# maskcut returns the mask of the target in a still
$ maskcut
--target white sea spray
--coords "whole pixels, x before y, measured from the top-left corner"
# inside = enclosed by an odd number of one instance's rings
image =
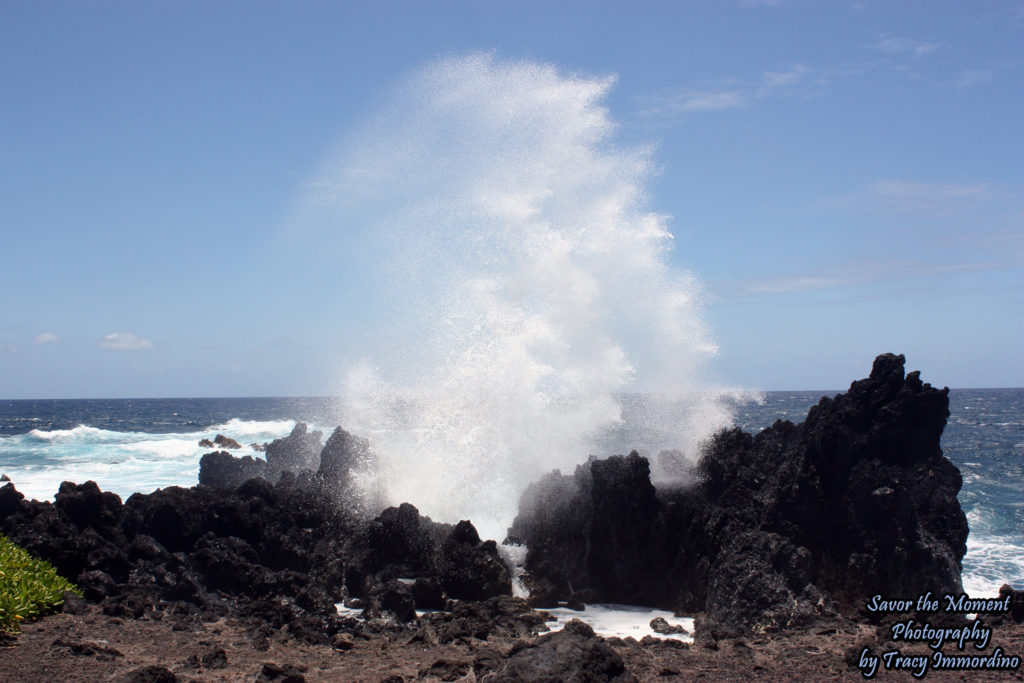
[[[439,60],[412,75],[361,131],[349,137],[323,165],[311,185],[303,220],[374,262],[367,294],[388,311],[373,348],[362,363],[350,364],[339,384],[350,405],[346,426],[369,438],[381,459],[381,475],[392,502],[412,501],[425,513],[448,522],[468,518],[497,536],[513,518],[520,493],[531,480],[556,467],[569,471],[596,450],[597,437],[620,424],[622,391],[658,392],[673,413],[654,416],[659,426],[631,445],[653,455],[669,447],[693,459],[700,441],[731,420],[730,409],[704,378],[705,363],[717,353],[702,315],[703,291],[693,276],[671,266],[669,218],[649,208],[645,189],[655,169],[650,149],[615,145],[615,125],[603,103],[615,79],[566,74],[547,64],[504,61],[488,53]]]

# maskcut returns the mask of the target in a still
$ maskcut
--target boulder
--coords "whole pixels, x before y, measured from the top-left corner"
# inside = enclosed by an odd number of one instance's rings
[[[174,673],[165,667],[157,665],[151,665],[138,668],[131,671],[116,679],[117,683],[175,683],[180,680]]]
[[[416,619],[415,609],[416,607],[411,586],[404,582],[392,579],[381,586],[379,592],[375,597],[380,609],[392,613],[401,622],[408,622]]]
[[[451,598],[478,601],[501,595],[511,595],[511,575],[507,566],[498,554],[496,543],[492,540],[481,542],[477,531],[467,519],[458,523],[448,536],[441,549],[441,584],[444,590]]]
[[[662,635],[684,634],[688,633],[687,629],[680,625],[671,625],[663,617],[656,617],[650,621],[650,628],[655,632]]]
[[[490,683],[500,683],[516,681],[568,681],[580,683],[586,681],[613,681],[619,683],[634,682],[636,678],[626,670],[623,661],[616,652],[594,635],[592,629],[577,620],[571,620],[563,630],[543,636],[532,642],[518,641],[510,651],[505,661],[496,671],[484,675],[480,680]]]
[[[401,578],[410,580],[412,599],[423,607],[444,607],[444,595],[451,599],[482,601],[492,597],[511,594],[511,579],[509,569],[501,559],[494,540],[481,541],[470,521],[463,521],[455,526],[437,523],[420,515],[415,506],[405,503],[397,507],[388,508],[368,523],[346,544],[346,583],[349,593],[358,596],[379,593],[379,586],[390,580]]]
[[[361,580],[371,575],[379,575],[387,579],[405,577],[437,576],[438,570],[438,546],[446,525],[437,525],[428,518],[422,517],[413,505],[404,503],[399,506],[387,508],[365,526],[349,543],[347,553],[354,561],[349,570],[349,589],[357,595],[362,594]]]
[[[545,623],[555,619],[549,614],[532,610],[526,600],[505,595],[494,597],[484,601],[453,601],[446,612],[431,612],[423,615],[419,620],[421,627],[418,639],[430,644],[445,643],[473,638],[486,641],[492,635],[506,637],[528,637],[549,629]]]
[[[217,434],[213,442],[215,446],[226,449],[238,449],[242,447],[235,439],[218,434]]]

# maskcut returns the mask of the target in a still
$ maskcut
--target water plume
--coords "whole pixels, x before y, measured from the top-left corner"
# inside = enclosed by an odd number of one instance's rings
[[[668,218],[648,208],[644,187],[654,171],[651,149],[619,146],[614,142],[615,125],[602,103],[615,79],[565,74],[551,65],[501,60],[490,54],[474,54],[432,62],[397,87],[381,110],[328,158],[311,185],[306,214],[339,238],[349,253],[347,277],[363,277],[376,314],[372,353],[347,370],[342,389],[347,401],[346,427],[369,438],[381,459],[381,475],[392,502],[409,501],[437,520],[472,519],[486,534],[500,536],[514,515],[519,494],[532,479],[556,467],[569,471],[590,454],[606,455],[610,436],[621,428],[624,393],[655,392],[661,399],[656,429],[630,435],[627,447],[651,452],[673,447],[692,459],[699,441],[730,420],[729,409],[701,380],[701,369],[716,351],[701,316],[701,291],[693,276],[670,267]]]

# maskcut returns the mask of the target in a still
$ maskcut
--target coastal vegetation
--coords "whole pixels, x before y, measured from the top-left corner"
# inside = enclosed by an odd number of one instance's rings
[[[68,591],[79,593],[78,589],[66,579],[59,575],[52,565],[45,561],[35,558],[4,536],[0,534],[0,633],[11,634],[19,632],[21,621],[44,615],[62,605],[64,601],[64,593]]]

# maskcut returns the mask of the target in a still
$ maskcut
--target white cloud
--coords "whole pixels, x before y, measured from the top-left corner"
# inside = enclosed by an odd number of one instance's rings
[[[987,200],[994,195],[994,191],[990,186],[979,183],[964,184],[952,183],[933,183],[898,181],[881,181],[870,184],[867,188],[869,196],[876,198],[890,208],[898,210],[912,210],[924,205],[938,205],[956,202]]]
[[[820,207],[835,209],[863,209],[905,213],[914,213],[930,215],[943,215],[988,203],[1001,195],[997,188],[986,183],[938,183],[885,180],[868,184],[861,190],[850,193],[828,197],[818,203]]]
[[[776,294],[820,290],[852,284],[864,280],[848,275],[831,274],[833,275],[795,276],[781,276],[756,280],[746,283],[743,289],[746,294]]]
[[[991,70],[964,70],[953,83],[958,89],[965,89],[986,83],[992,80],[994,75]]]
[[[724,89],[680,89],[667,91],[641,99],[645,107],[640,113],[644,116],[659,118],[671,118],[684,113],[713,111],[739,108],[748,105],[747,98],[741,91]]]
[[[132,333],[115,332],[105,336],[98,344],[103,348],[121,351],[142,351],[154,349],[153,343]]]
[[[939,43],[930,43],[910,38],[906,38],[886,37],[871,46],[874,49],[889,54],[897,55],[900,54],[908,54],[915,58],[919,58],[937,50],[942,47]]]
[[[846,64],[840,67],[811,67],[801,64],[762,72],[759,76],[740,79],[703,80],[665,89],[636,99],[640,106],[639,114],[643,117],[669,119],[688,113],[727,110],[749,106],[760,100],[795,97],[806,98],[818,96],[835,83],[844,79],[861,77],[885,70],[894,70],[898,73],[915,75],[909,62],[929,55],[944,48],[944,44],[911,38],[883,36],[867,48],[889,56],[860,63]],[[964,70],[954,83],[957,87],[964,88],[984,83],[994,76],[989,70]],[[770,0],[750,0],[752,5],[776,4]]]
[[[770,97],[790,96],[809,93],[811,89],[820,88],[828,83],[825,78],[811,78],[813,71],[804,65],[798,64],[782,71],[766,71],[755,81],[744,82],[732,79],[667,89],[655,94],[638,98],[642,107],[640,115],[652,118],[671,118],[687,113],[716,111],[734,109],[748,106],[758,100]]]
[[[779,276],[741,282],[735,282],[724,287],[735,296],[768,295],[816,291],[877,282],[920,277],[948,275],[996,269],[1003,266],[997,262],[929,263],[897,262],[873,262],[851,267],[831,269],[825,272],[792,276]]]
[[[805,76],[809,73],[810,69],[802,65],[797,65],[785,71],[773,71],[765,72],[762,76],[762,80],[766,88],[772,89],[792,86],[797,85],[803,81]]]
[[[60,340],[56,334],[49,332],[43,332],[35,337],[32,343],[39,345],[54,343],[58,342]]]

